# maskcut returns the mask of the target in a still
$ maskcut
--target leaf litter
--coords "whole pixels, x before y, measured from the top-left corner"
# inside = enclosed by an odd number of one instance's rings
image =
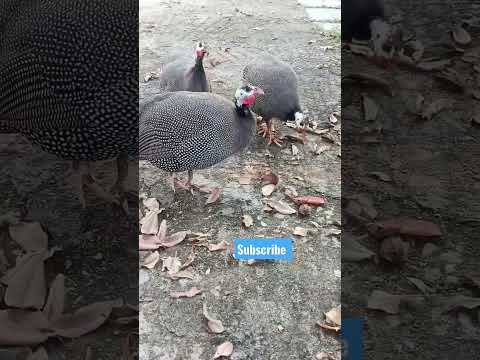
[[[207,325],[210,332],[217,334],[224,333],[225,329],[221,321],[216,319],[215,319],[209,315],[207,308],[207,304],[206,301],[203,305],[203,314],[204,316],[207,320]]]

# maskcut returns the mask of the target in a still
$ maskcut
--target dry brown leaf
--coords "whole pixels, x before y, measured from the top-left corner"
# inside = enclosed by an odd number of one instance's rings
[[[332,353],[320,352],[315,355],[315,360],[336,360],[336,356]]]
[[[451,34],[454,41],[460,45],[464,46],[469,44],[472,40],[471,36],[461,25],[457,25],[454,29]]]
[[[367,229],[371,235],[379,239],[381,239],[389,236],[400,235],[409,236],[418,239],[431,241],[440,237],[441,237],[442,233],[438,225],[428,221],[409,218],[395,218],[389,220],[374,222],[376,223],[367,224]]]
[[[37,221],[32,223],[20,223],[15,225],[11,225],[9,228],[10,237],[22,247],[26,251],[39,251],[46,250],[48,246],[48,236],[43,230],[41,226]]]
[[[317,325],[322,328],[328,330],[340,331],[340,327],[338,326],[332,325],[326,324],[328,323],[317,322]]]
[[[298,196],[298,194],[295,188],[291,186],[285,186],[284,191],[285,195],[292,200],[294,200],[294,198]]]
[[[362,101],[364,115],[364,119],[367,121],[375,121],[378,115],[378,107],[374,101],[374,100],[369,97],[365,95],[363,95],[363,103]]]
[[[295,227],[293,234],[298,236],[305,237],[307,236],[307,229],[300,227]]]
[[[192,287],[192,288],[186,291],[182,292],[171,292],[170,295],[171,297],[176,298],[183,298],[181,297],[191,298],[199,294],[201,294],[202,291],[199,289],[195,287]]]
[[[422,293],[426,294],[432,291],[432,289],[425,284],[422,280],[410,277],[407,277],[407,279],[419,289]]]
[[[421,70],[428,71],[439,70],[443,69],[451,63],[451,60],[447,59],[448,60],[441,60],[425,61],[421,62],[417,65]]]
[[[212,191],[210,195],[205,204],[207,205],[212,204],[218,201],[220,197],[222,190],[221,188],[217,187],[215,187]]]
[[[270,171],[271,172],[269,172],[261,177],[261,181],[264,183],[277,185],[279,181],[279,180],[278,176],[274,173]]]
[[[204,316],[207,320],[207,324],[210,331],[217,334],[224,332],[224,327],[221,321],[213,318],[208,314],[207,307],[207,303],[203,303],[203,314]]]
[[[470,309],[480,308],[480,298],[476,298],[462,295],[457,295],[447,299],[443,303],[443,312],[448,312],[459,308]]]
[[[186,270],[182,270],[168,275],[170,279],[174,280],[183,279],[188,279],[193,280],[194,276],[193,272],[191,270],[187,269]]]
[[[141,228],[141,233],[144,234],[151,234],[155,235],[159,232],[159,228],[158,215],[164,209],[159,209],[161,210],[152,210],[147,213],[144,218],[140,220]]]
[[[165,240],[167,232],[167,224],[165,218],[160,224],[159,229],[157,233],[158,242],[161,242]]]
[[[318,196],[302,196],[300,197],[296,197],[293,199],[295,203],[299,205],[301,204],[305,204],[313,206],[323,206],[325,203],[325,198]]]
[[[217,251],[224,250],[228,249],[228,242],[224,240],[222,240],[222,241],[216,244],[209,244],[208,247],[209,251]]]
[[[383,291],[379,290],[374,290],[370,296],[368,300],[367,308],[370,309],[383,311],[390,314],[397,314],[399,313],[402,296],[400,295],[393,295]]]
[[[277,186],[273,184],[269,184],[264,186],[263,186],[261,191],[263,196],[270,196],[274,191],[276,187]]]
[[[40,309],[44,306],[46,297],[46,290],[44,266],[44,262],[47,251],[42,252],[28,253],[22,256],[17,262],[16,266],[7,273],[2,280],[7,286],[4,302],[9,306],[19,308],[29,308]]]
[[[337,306],[329,311],[330,312],[325,313],[326,320],[327,324],[333,325],[336,326],[341,327],[341,306]]]
[[[154,198],[146,198],[148,199],[144,199],[143,202],[144,206],[150,211],[160,210],[160,206],[158,200]]]
[[[219,345],[216,349],[213,359],[217,359],[223,357],[229,357],[232,355],[233,351],[234,348],[232,343],[227,341]]]
[[[342,237],[342,261],[348,261],[355,262],[370,259],[376,254],[366,248],[354,239],[353,235],[344,233]]]
[[[267,200],[267,205],[274,209],[276,211],[281,214],[288,215],[297,213],[296,212],[296,210],[289,206],[289,205],[277,200]]]
[[[243,225],[247,228],[251,227],[253,224],[253,220],[252,216],[248,214],[244,214],[242,217],[242,221]]]
[[[66,294],[65,283],[65,276],[62,274],[58,274],[52,283],[49,292],[46,304],[42,311],[45,316],[50,323],[57,321],[63,313],[64,309],[65,299]]]
[[[0,310],[0,346],[12,346],[35,345],[46,341],[48,337],[54,335],[53,331],[49,330],[49,323],[41,311],[29,311],[14,309],[9,309],[7,310]]]
[[[141,234],[143,235],[139,235],[139,250],[155,250],[159,248],[160,246],[158,239],[158,237],[154,235],[145,235]]]
[[[143,266],[149,269],[153,269],[156,265],[160,259],[160,255],[158,251],[154,251],[156,252],[153,252],[145,258],[145,259],[142,266]]]
[[[168,270],[167,271],[169,275],[171,275],[179,272],[181,268],[182,265],[180,259],[177,257],[172,257],[170,256],[164,259],[163,258],[162,271]]]
[[[110,314],[114,305],[118,302],[114,301],[105,301],[103,302],[97,302],[86,306],[79,309],[72,314],[67,314],[60,317],[57,321],[52,324],[52,326],[56,334],[65,337],[72,338],[76,338],[91,332],[99,327],[106,321]]]
[[[186,237],[189,232],[187,231],[181,231],[170,235],[165,238],[166,239],[159,244],[163,247],[172,247],[182,242]]]

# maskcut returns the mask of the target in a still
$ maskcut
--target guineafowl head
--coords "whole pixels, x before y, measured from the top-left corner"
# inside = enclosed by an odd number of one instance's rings
[[[247,107],[245,108],[250,108],[254,104],[256,99],[258,95],[264,95],[264,91],[261,88],[249,85],[245,85],[237,89],[235,95],[235,99],[237,107],[242,108]]]
[[[197,59],[203,59],[203,58],[208,51],[207,50],[203,42],[202,43],[201,41],[197,43],[197,48],[196,46],[195,54]]]

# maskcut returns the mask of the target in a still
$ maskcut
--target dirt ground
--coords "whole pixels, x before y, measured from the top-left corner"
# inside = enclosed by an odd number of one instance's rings
[[[379,264],[371,259],[358,262],[342,262],[342,303],[345,307],[344,315],[362,316],[365,320],[365,359],[475,359],[480,349],[478,309],[465,310],[465,299],[479,297],[478,278],[478,261],[480,250],[478,239],[480,207],[478,193],[480,142],[478,128],[472,120],[479,112],[479,98],[464,92],[450,82],[439,78],[443,70],[419,71],[410,67],[398,66],[389,72],[370,64],[360,56],[342,52],[342,77],[355,73],[367,74],[386,81],[394,94],[390,96],[377,86],[367,87],[354,83],[342,89],[343,130],[342,169],[343,224],[342,245],[345,237],[354,237],[380,259]],[[425,59],[452,60],[445,70],[456,71],[459,77],[465,79],[467,89],[478,91],[480,76],[474,66],[479,64],[479,6],[471,2],[451,2],[425,1],[420,3],[387,1],[387,10],[425,46]],[[398,219],[400,216],[427,220],[439,225],[444,236],[430,244],[409,238],[410,248],[402,264],[392,264],[381,255],[379,241],[367,235],[365,224],[373,220]],[[393,295],[404,296],[399,310],[388,313],[367,308],[369,298],[376,289]],[[469,31],[473,40],[463,52],[453,47],[448,31],[463,20],[471,21]],[[429,119],[422,119],[414,105],[420,94],[425,100],[420,112],[439,100],[452,102]],[[378,115],[375,121],[365,121],[361,105],[363,93],[378,105]],[[352,197],[363,195],[364,202],[360,209],[369,208],[369,215],[354,210]],[[454,311],[444,311],[448,304]]]
[[[178,192],[175,198],[167,186],[165,173],[146,162],[140,163],[140,192],[144,197],[156,197],[165,209],[159,217],[166,220],[170,231],[189,230],[195,232],[210,233],[209,242],[216,243],[246,234],[284,234],[294,239],[294,260],[290,263],[270,263],[251,266],[231,261],[224,252],[212,253],[204,248],[198,248],[193,267],[195,275],[193,280],[172,281],[159,269],[140,269],[140,359],[147,360],[211,359],[217,345],[227,340],[234,344],[232,359],[313,359],[318,352],[339,352],[340,346],[337,335],[322,331],[316,323],[324,319],[323,314],[340,303],[340,244],[338,233],[340,218],[340,147],[317,135],[308,135],[307,144],[295,143],[299,150],[298,157],[292,156],[291,141],[285,140],[282,148],[272,146],[268,150],[263,139],[256,139],[249,150],[210,169],[195,172],[194,183],[221,186],[223,190],[219,203],[204,206],[207,194]],[[211,52],[205,62],[207,74],[212,84],[212,91],[231,98],[238,84],[243,65],[266,51],[292,64],[299,78],[301,100],[310,117],[319,123],[319,128],[329,128],[329,114],[340,109],[340,49],[338,37],[323,33],[305,17],[304,9],[293,1],[156,1],[140,1],[140,78],[157,71],[177,54],[192,52],[196,41],[203,40]],[[284,200],[283,186],[293,186],[301,195],[324,195],[327,205],[315,210],[309,218],[301,219],[294,215],[279,217],[263,211],[260,176],[271,170],[280,177],[279,189],[270,197]],[[208,303],[209,312],[222,321],[226,331],[219,335],[209,334],[202,314],[203,303]],[[177,255],[184,261],[191,251],[191,244],[186,242],[161,253],[162,257]],[[172,299],[169,292],[186,290],[193,286],[203,290],[202,295],[189,299]],[[156,93],[158,84],[155,79],[140,84],[141,100]],[[255,230],[242,229],[241,219],[243,213],[253,216]],[[308,235],[304,238],[291,235],[296,226],[308,228]],[[249,173],[254,176],[251,185],[239,185],[239,177]],[[328,150],[318,155],[313,154],[313,144],[330,146]],[[277,124],[277,128],[284,134],[291,133],[287,127]]]

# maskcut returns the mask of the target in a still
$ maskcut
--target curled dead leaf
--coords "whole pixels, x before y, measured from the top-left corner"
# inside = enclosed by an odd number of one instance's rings
[[[305,204],[313,206],[323,206],[325,203],[325,198],[318,196],[303,196],[299,197],[294,197],[294,202],[300,205],[301,204]]]
[[[9,226],[10,237],[22,247],[26,251],[39,251],[46,250],[48,246],[48,236],[43,230],[41,226],[38,222],[31,223],[21,223]]]
[[[367,229],[371,235],[379,239],[381,239],[389,236],[402,235],[412,237],[421,240],[432,240],[441,237],[442,233],[439,227],[434,223],[427,221],[408,218],[397,218],[368,224]]]
[[[334,326],[338,326],[340,329],[341,325],[341,306],[337,306],[332,309],[326,313],[325,314],[327,324]]]
[[[253,224],[253,220],[252,216],[248,214],[244,214],[242,217],[242,221],[243,225],[247,228],[251,227]]]
[[[367,307],[369,309],[376,310],[380,310],[387,313],[392,314],[397,314],[399,313],[402,296],[400,295],[393,295],[383,291],[379,290],[374,290],[370,296],[368,300]]]
[[[180,231],[166,237],[160,244],[163,247],[168,247],[166,248],[172,247],[182,242],[186,237],[189,233],[189,231]]]
[[[42,311],[45,316],[50,323],[57,321],[63,313],[66,293],[65,284],[65,276],[62,274],[58,274],[52,283],[49,292],[46,304]]]
[[[215,203],[219,200],[222,190],[220,187],[215,187],[212,191],[205,204],[207,205]]]
[[[193,280],[194,276],[193,272],[189,269],[185,269],[187,270],[181,270],[179,271],[168,275],[170,279],[174,280],[183,279],[188,279]]]
[[[181,297],[191,298],[199,294],[201,294],[202,291],[199,289],[195,287],[192,287],[192,288],[186,291],[182,292],[171,292],[170,295],[171,297],[176,298],[183,298]]]
[[[267,197],[271,195],[274,191],[276,187],[276,185],[272,184],[268,184],[262,187],[262,195]]]
[[[143,203],[146,208],[151,211],[159,210],[160,209],[160,205],[157,199],[153,198],[148,198],[143,200]]]
[[[153,252],[145,258],[145,259],[142,266],[143,266],[149,269],[153,269],[156,265],[160,259],[160,255],[158,251],[154,251],[156,252]]]
[[[48,321],[42,312],[38,311],[29,311],[17,309],[9,309],[7,310],[0,310],[0,346],[14,346],[35,345],[46,341],[51,336],[55,334],[50,328]]]
[[[297,213],[296,212],[296,210],[291,207],[287,204],[284,203],[280,201],[274,200],[273,199],[267,201],[267,205],[272,208],[276,211],[281,214],[288,215]]]
[[[207,324],[210,331],[218,334],[224,332],[224,327],[221,321],[213,318],[208,314],[207,307],[207,303],[203,303],[203,314],[204,316],[207,320]]]
[[[362,245],[354,238],[352,234],[344,233],[342,235],[342,261],[348,261],[355,262],[373,258],[375,254],[371,251]]]
[[[422,70],[427,71],[441,70],[450,65],[451,61],[452,60],[446,59],[448,60],[436,60],[419,62],[417,66]]]
[[[162,271],[167,271],[169,275],[171,275],[179,272],[182,264],[181,263],[180,259],[177,257],[173,257],[169,256],[169,257],[161,260],[163,260],[162,267]]]
[[[228,249],[228,242],[224,240],[222,240],[222,241],[216,244],[209,244],[208,247],[209,251],[217,251],[224,250]]]
[[[217,359],[223,357],[229,357],[233,354],[233,350],[234,348],[232,343],[227,341],[219,345],[216,349],[213,359]]]
[[[468,31],[464,29],[461,25],[459,25],[455,27],[451,33],[453,40],[460,45],[464,46],[469,44],[472,40],[471,36],[468,32]]]
[[[264,183],[272,184],[277,185],[279,181],[279,179],[277,175],[272,172],[269,172],[261,177],[261,181]]]

